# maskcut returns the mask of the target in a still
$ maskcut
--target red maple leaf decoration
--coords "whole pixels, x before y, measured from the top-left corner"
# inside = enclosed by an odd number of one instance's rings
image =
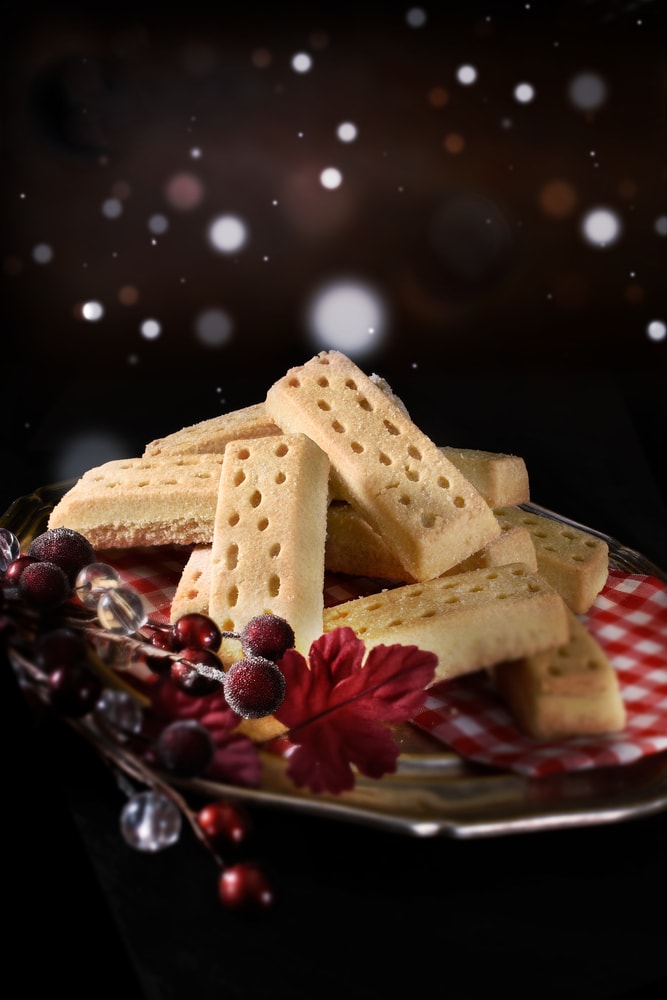
[[[279,665],[286,679],[286,697],[275,715],[288,729],[287,737],[292,745],[287,753],[287,773],[295,784],[315,792],[339,793],[354,787],[355,779],[352,764],[367,777],[376,778],[395,770],[399,751],[387,724],[406,721],[421,709],[427,694],[425,689],[434,678],[438,656],[412,645],[379,645],[371,649],[365,659],[365,645],[348,626],[324,634],[311,645],[309,652],[310,670],[304,656],[292,648],[284,654]]]

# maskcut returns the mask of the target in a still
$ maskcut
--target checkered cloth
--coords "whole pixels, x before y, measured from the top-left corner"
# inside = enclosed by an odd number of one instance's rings
[[[617,672],[627,717],[626,729],[618,735],[573,738],[568,740],[540,741],[528,738],[519,732],[509,713],[494,693],[486,674],[480,673],[443,682],[432,688],[424,711],[413,722],[464,756],[488,765],[534,777],[551,773],[631,763],[644,756],[667,749],[667,587],[654,577],[627,574],[611,569],[606,585],[583,620],[601,645]]]
[[[667,586],[651,576],[629,575],[612,568],[605,586],[583,620],[604,649],[617,672],[627,715],[627,725],[622,734],[554,741],[539,741],[522,736],[509,713],[494,692],[484,671],[436,684],[430,690],[426,708],[412,721],[461,755],[487,765],[535,777],[552,773],[630,763],[642,757],[667,749]],[[152,621],[167,622],[174,591],[190,550],[183,548],[151,548],[109,552],[103,559],[116,568],[125,581],[144,596]],[[329,576],[325,580],[325,604],[329,606],[378,590],[377,580]]]

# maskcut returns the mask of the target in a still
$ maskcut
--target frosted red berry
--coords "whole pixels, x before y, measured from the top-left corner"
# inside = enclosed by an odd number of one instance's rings
[[[50,610],[62,604],[71,595],[71,588],[68,578],[60,566],[47,561],[37,561],[26,566],[20,576],[18,582],[18,591],[21,598],[29,605],[39,610]]]
[[[285,677],[274,662],[259,656],[250,656],[233,663],[224,676],[224,694],[229,707],[239,715],[245,718],[258,718],[273,714],[284,700],[286,689]]]
[[[278,661],[288,648],[293,648],[295,640],[295,634],[290,624],[284,619],[279,616],[267,613],[255,616],[249,620],[240,634],[241,645],[246,654],[260,656],[273,661]]]
[[[95,552],[90,542],[80,533],[72,529],[64,527],[50,529],[35,537],[29,546],[27,554],[41,561],[55,563],[64,571],[70,584],[73,585],[77,575],[83,567],[95,561]]]
[[[214,652],[220,648],[222,637],[221,629],[209,616],[199,613],[192,612],[182,616],[172,625],[172,630],[176,649],[188,647],[195,647],[203,649],[209,649]]]
[[[233,845],[239,845],[245,840],[251,829],[251,821],[247,811],[238,803],[225,800],[219,800],[208,804],[199,811],[196,818],[199,826],[210,843],[215,846],[224,848]]]
[[[218,891],[220,900],[225,907],[250,914],[257,914],[272,908],[276,901],[276,890],[273,878],[260,863],[251,861],[244,861],[224,869],[218,879]]]
[[[159,764],[176,775],[184,777],[191,777],[201,774],[211,762],[215,749],[214,743],[210,733],[204,726],[193,720],[180,720],[165,727],[156,741],[155,748]]]

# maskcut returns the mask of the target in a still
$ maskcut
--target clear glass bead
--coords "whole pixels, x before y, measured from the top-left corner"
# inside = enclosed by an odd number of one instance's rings
[[[135,794],[123,807],[120,820],[120,827],[123,838],[128,845],[136,850],[155,853],[178,842],[182,825],[182,816],[176,805],[165,795],[152,791]]]
[[[74,588],[77,596],[85,606],[92,609],[96,608],[100,597],[105,591],[118,588],[122,583],[120,576],[112,566],[102,563],[92,563],[82,568],[76,578]]]
[[[21,547],[19,539],[8,529],[4,528],[0,528],[0,572],[4,572],[12,562],[13,562],[21,555]]]
[[[141,732],[143,721],[143,711],[141,706],[138,702],[129,692],[117,689],[108,688],[103,690],[95,708],[95,715],[106,725],[122,734],[137,734]]]
[[[120,586],[114,589],[104,591],[97,604],[97,615],[101,625],[104,629],[117,634],[131,635],[143,627],[147,620],[148,615],[142,597],[135,590],[126,586]]]

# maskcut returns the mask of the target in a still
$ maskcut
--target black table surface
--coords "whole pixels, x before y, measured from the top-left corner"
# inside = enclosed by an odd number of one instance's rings
[[[5,905],[5,973],[19,975],[22,986],[57,988],[71,996],[110,994],[159,1000],[231,998],[395,997],[436,995],[466,1000],[502,992],[525,998],[660,996],[667,982],[667,812],[605,825],[465,840],[446,836],[424,839],[267,807],[254,807],[250,851],[276,870],[280,895],[275,909],[254,920],[223,910],[216,897],[216,873],[209,854],[186,831],[177,845],[154,856],[134,852],[122,841],[117,824],[123,796],[93,750],[54,718],[33,719],[5,671],[3,697],[16,724],[4,729]],[[533,501],[613,536],[667,568],[664,377],[659,373],[523,374],[463,373],[443,382],[443,371],[391,373],[416,422],[438,443],[519,454],[526,459]],[[57,435],[91,412],[89,390],[80,386],[48,394],[30,432],[8,440],[0,507],[52,480]],[[140,388],[108,385],[110,396],[124,403],[108,417],[133,455],[148,440],[210,415],[211,386],[181,383],[176,394],[163,384],[147,382]],[[260,386],[240,381],[229,408],[258,401]]]

